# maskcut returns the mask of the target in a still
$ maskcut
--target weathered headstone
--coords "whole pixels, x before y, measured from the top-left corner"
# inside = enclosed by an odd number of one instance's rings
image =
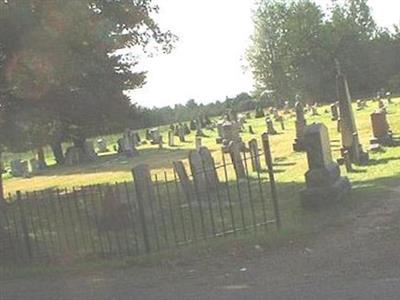
[[[12,176],[17,177],[26,177],[29,173],[28,161],[19,160],[14,160],[10,162],[11,174]]]
[[[30,173],[32,174],[36,174],[41,170],[40,168],[40,164],[38,160],[39,159],[33,158],[29,160]]]
[[[212,157],[211,153],[208,148],[204,147],[200,147],[198,151],[201,157],[203,166],[204,173],[207,181],[207,185],[209,189],[213,189],[217,188],[219,181],[218,175],[216,170],[214,158]]]
[[[342,143],[342,155],[345,151],[349,151],[352,163],[357,165],[361,165],[367,163],[369,159],[368,153],[364,152],[359,140],[358,135],[354,114],[352,106],[350,92],[347,80],[345,76],[341,73],[340,68],[337,62],[338,69],[337,80],[337,89],[339,105]]]
[[[317,104],[315,104],[311,106],[311,112],[312,116],[317,116],[319,115],[318,110]]]
[[[304,137],[304,133],[306,126],[306,120],[304,114],[304,109],[302,103],[298,100],[295,105],[296,117],[295,125],[296,131],[296,136],[295,141],[293,145],[293,150],[296,152],[300,152],[305,151]]]
[[[191,201],[192,199],[193,190],[192,181],[190,180],[185,167],[182,161],[174,161],[173,163],[174,169],[179,179],[180,185],[185,195],[186,199],[186,200]]]
[[[201,156],[197,150],[191,150],[189,153],[189,163],[191,171],[194,181],[196,192],[200,194],[201,196],[206,191],[207,185],[206,180],[205,173],[203,169],[203,164]]]
[[[200,136],[196,136],[195,139],[195,146],[196,150],[199,150],[202,145],[202,138]]]
[[[300,193],[302,204],[306,207],[314,208],[326,205],[333,202],[343,199],[346,194],[350,191],[351,187],[349,180],[345,177],[340,177],[340,169],[338,164],[332,160],[328,130],[326,126],[322,124],[312,124],[306,128],[304,137],[306,146],[309,170],[305,173],[306,185],[306,189],[302,190]]]
[[[393,135],[390,129],[389,124],[387,120],[387,116],[386,112],[378,111],[371,114],[371,122],[373,134],[373,138],[370,141],[371,145],[376,144],[387,146],[393,145],[394,141],[393,140]]]
[[[149,130],[149,132],[151,144],[155,145],[159,145],[161,136],[159,128],[153,128]]]
[[[228,149],[234,168],[237,179],[245,178],[246,174],[245,175],[245,170],[242,159],[241,152],[241,147],[240,143],[233,141],[231,141],[228,146]]]
[[[258,144],[256,139],[253,139],[248,142],[250,153],[252,168],[253,172],[261,172],[261,167],[259,151]]]
[[[266,121],[267,131],[268,134],[271,135],[276,135],[277,133],[277,132],[274,127],[273,122],[268,116],[265,121]]]
[[[98,139],[97,142],[98,153],[105,153],[109,151],[108,147],[107,149],[107,144],[105,140],[103,139]]]
[[[175,138],[174,131],[170,130],[168,132],[168,146],[170,147],[174,147],[175,145]]]
[[[185,142],[185,130],[184,126],[180,125],[182,126],[179,126],[178,130],[178,134],[180,142],[183,142],[181,143]]]
[[[163,138],[160,134],[160,136],[158,140],[158,145],[159,149],[163,149],[163,143],[164,145]]]
[[[338,103],[336,102],[330,105],[331,115],[331,120],[333,121],[337,121],[339,117]]]
[[[95,150],[94,146],[94,142],[92,141],[85,141],[84,148],[86,154],[89,158],[89,159],[93,161],[99,158]]]

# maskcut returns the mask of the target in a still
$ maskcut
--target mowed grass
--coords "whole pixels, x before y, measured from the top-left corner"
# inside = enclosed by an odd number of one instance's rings
[[[189,151],[195,147],[195,139],[194,132],[186,138],[186,143],[180,143],[176,137],[176,147],[167,147],[167,136],[168,126],[160,127],[165,143],[163,150],[154,145],[144,145],[139,148],[140,153],[139,157],[129,159],[118,155],[114,152],[102,155],[97,162],[77,167],[64,167],[50,166],[49,169],[31,178],[13,178],[6,175],[4,182],[5,192],[13,194],[17,191],[30,191],[54,188],[64,188],[96,184],[128,181],[132,180],[131,168],[140,163],[146,163],[151,167],[153,174],[159,174],[163,177],[163,173],[172,174],[172,162],[176,160],[183,160],[186,164]],[[299,188],[304,184],[304,174],[307,170],[306,153],[293,153],[292,146],[295,136],[294,115],[285,115],[285,130],[282,130],[279,122],[274,124],[279,134],[271,137],[272,152],[275,160],[276,180],[282,187],[294,185]],[[356,167],[356,172],[345,175],[359,188],[361,182],[368,182],[367,188],[375,185],[381,188],[386,186],[391,187],[396,185],[400,177],[400,147],[386,147],[383,152],[371,153],[371,161],[368,166]],[[308,123],[317,122],[323,122],[329,129],[333,155],[335,159],[340,156],[340,135],[336,129],[336,122],[331,121],[329,107],[325,106],[318,108],[320,116],[306,115]],[[370,114],[379,107],[377,102],[369,101],[366,110],[358,111],[354,108],[361,141],[365,148],[369,148],[369,140],[372,133],[370,121]],[[266,129],[264,118],[257,119],[251,118],[245,126],[245,131],[242,135],[243,140],[247,142],[253,138],[257,138],[261,147],[261,135]],[[393,132],[400,133],[400,99],[394,99],[392,104],[388,105],[388,119]],[[203,144],[211,150],[217,165],[222,163],[220,146],[215,143],[217,131],[204,130],[208,137],[203,138]],[[103,137],[108,143],[111,151],[119,135]],[[14,157],[18,156],[25,159],[33,155],[28,153],[18,155],[14,154],[6,157]],[[253,128],[256,134],[252,135],[247,132],[250,124]],[[144,129],[140,133],[144,138]],[[53,163],[49,155],[49,164]],[[288,196],[294,194],[289,192]]]

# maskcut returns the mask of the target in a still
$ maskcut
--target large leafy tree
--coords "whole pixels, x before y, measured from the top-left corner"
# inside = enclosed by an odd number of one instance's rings
[[[378,28],[372,16],[367,0],[353,0],[337,1],[333,0],[330,11],[326,12],[311,0],[282,1],[278,0],[261,0],[254,16],[255,30],[252,39],[252,44],[248,51],[248,56],[255,80],[258,94],[272,90],[278,97],[282,97],[288,100],[293,99],[295,94],[300,94],[310,101],[331,101],[335,99],[335,63],[337,59],[348,76],[354,94],[360,96],[370,95],[378,89],[387,86],[391,78],[395,78],[397,65],[396,50],[398,50],[398,37],[385,30]]]
[[[0,76],[2,106],[11,112],[8,125],[14,123],[16,143],[8,142],[9,146],[22,148],[31,147],[39,147],[45,144],[52,144],[57,160],[61,163],[63,158],[60,149],[60,143],[66,140],[72,140],[76,146],[81,147],[88,136],[97,134],[104,130],[120,129],[126,125],[129,117],[130,103],[123,90],[139,88],[144,82],[146,74],[134,71],[134,66],[138,63],[141,53],[158,48],[163,51],[170,52],[174,36],[169,32],[163,32],[153,19],[153,14],[157,12],[157,7],[149,0],[9,0],[0,3],[0,48],[3,54],[1,64]],[[30,138],[20,139],[24,134]]]

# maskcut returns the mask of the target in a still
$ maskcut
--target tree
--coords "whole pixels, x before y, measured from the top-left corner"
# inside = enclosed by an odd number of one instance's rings
[[[367,0],[358,0],[332,1],[332,7],[327,15],[314,1],[308,0],[283,1],[275,0],[262,0],[254,15],[254,33],[252,37],[252,44],[247,53],[256,83],[257,95],[261,95],[267,91],[273,92],[276,98],[293,99],[295,94],[299,94],[309,101],[333,101],[335,97],[335,60],[339,60],[344,71],[349,79],[354,95],[363,96],[370,95],[382,86],[387,86],[391,78],[397,75],[398,65],[395,52],[399,50],[399,37],[383,29],[378,28],[372,16]]]
[[[33,122],[38,126],[47,130],[32,130],[31,126],[24,132],[37,141],[52,144],[58,161],[63,163],[59,147],[62,141],[71,140],[77,147],[82,148],[87,137],[99,134],[104,130],[124,128],[128,123],[130,103],[123,90],[134,89],[144,84],[145,72],[134,72],[133,68],[139,61],[138,53],[149,51],[157,47],[166,52],[170,51],[175,37],[169,32],[162,32],[152,17],[159,9],[149,0],[71,0],[67,1],[57,0],[11,0],[0,3],[0,44],[5,53],[0,76],[3,89],[8,91],[1,100],[11,102],[14,113],[21,113],[21,107],[33,107],[45,114],[47,122]],[[23,119],[35,121],[33,114]],[[120,51],[128,48],[132,51]]]

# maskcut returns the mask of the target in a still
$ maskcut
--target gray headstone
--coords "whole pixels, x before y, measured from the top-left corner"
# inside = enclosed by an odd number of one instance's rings
[[[24,177],[28,175],[29,171],[28,162],[26,161],[18,160],[14,160],[10,162],[11,173],[13,177]]]
[[[228,149],[234,168],[237,179],[245,178],[246,174],[245,175],[245,170],[242,159],[241,152],[241,144],[237,142],[233,141],[232,140],[229,144]]]
[[[185,194],[186,200],[187,200],[191,201],[192,199],[193,188],[191,180],[190,180],[185,167],[182,161],[174,161],[173,163],[174,169],[176,173],[178,176],[181,187]]]
[[[196,190],[197,193],[203,194],[206,190],[207,186],[206,179],[201,156],[197,150],[191,150],[189,153],[189,163],[191,171],[193,177]]]
[[[219,182],[219,180],[217,172],[215,166],[215,162],[209,149],[205,147],[200,147],[199,149],[199,153],[201,157],[203,165],[203,169],[206,177],[207,183],[208,188],[216,188]]]
[[[199,150],[202,145],[202,138],[200,136],[196,136],[195,141],[195,146],[196,150]]]
[[[174,147],[175,145],[175,135],[173,131],[171,130],[169,130],[168,133],[168,143],[169,147]]]
[[[103,139],[98,139],[97,142],[98,153],[104,153],[109,151],[107,147],[107,144],[105,140]]]
[[[253,139],[248,142],[250,153],[251,160],[252,166],[252,170],[255,172],[260,172],[261,170],[261,166],[259,152],[258,144],[256,139]]]
[[[305,207],[313,208],[327,205],[332,202],[340,200],[349,192],[351,186],[347,178],[340,177],[340,169],[338,164],[332,160],[328,130],[326,126],[322,124],[313,124],[308,126],[305,133],[305,140],[307,151],[307,157],[309,169],[305,174],[306,184],[306,189],[302,190],[300,194],[302,203]]]
[[[385,146],[389,146],[394,144],[393,135],[393,134],[390,129],[389,124],[387,120],[387,114],[381,111],[377,111],[371,114],[371,116],[372,132],[373,130],[373,137],[370,141],[371,144],[379,144]]]

